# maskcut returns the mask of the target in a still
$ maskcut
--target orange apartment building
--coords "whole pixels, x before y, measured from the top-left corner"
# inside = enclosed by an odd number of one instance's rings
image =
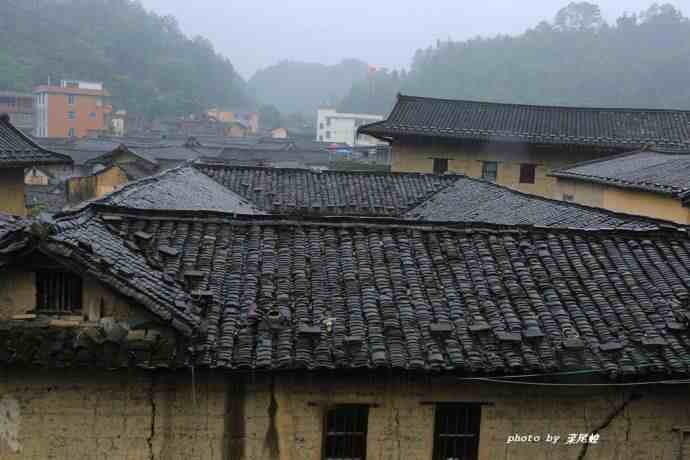
[[[84,137],[93,132],[106,130],[106,116],[111,112],[112,108],[109,101],[110,95],[103,87],[103,83],[97,83],[81,81],[63,80],[59,86],[51,85],[42,85],[34,88],[34,137],[66,138],[71,137]]]

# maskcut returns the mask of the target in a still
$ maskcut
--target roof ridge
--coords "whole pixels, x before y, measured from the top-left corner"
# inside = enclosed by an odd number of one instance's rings
[[[528,224],[498,224],[485,222],[449,221],[422,221],[396,218],[361,216],[303,216],[272,214],[249,215],[215,210],[194,210],[140,209],[95,202],[91,202],[82,209],[56,215],[54,220],[64,220],[75,217],[82,212],[92,211],[96,213],[131,216],[146,220],[212,220],[241,223],[247,225],[299,225],[341,227],[357,227],[404,228],[431,231],[479,231],[499,234],[512,233],[528,233],[532,232],[564,234],[600,234],[631,235],[673,233],[688,235],[688,229],[680,224],[660,222],[657,228],[632,229],[628,228],[598,228],[590,229],[567,227],[551,227]]]
[[[611,107],[585,106],[557,105],[531,104],[502,102],[461,99],[444,98],[410,95],[405,95],[399,92],[397,100],[421,100],[460,103],[515,107],[525,108],[548,109],[559,109],[591,111],[607,111],[630,112],[673,112],[690,113],[690,109],[671,109],[655,108]]]

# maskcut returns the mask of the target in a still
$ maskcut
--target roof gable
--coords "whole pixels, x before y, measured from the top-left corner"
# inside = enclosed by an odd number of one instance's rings
[[[388,138],[410,135],[484,141],[577,145],[586,145],[619,148],[638,148],[650,144],[681,147],[690,146],[690,111],[672,110],[538,106],[416,97],[399,95],[396,105],[386,120],[361,127],[359,133]]]
[[[52,152],[40,146],[16,128],[10,123],[9,118],[6,114],[0,114],[0,168],[6,168],[27,167],[35,165],[56,164],[72,164],[72,159],[68,156]]]
[[[135,209],[190,210],[202,211],[207,210],[246,214],[264,214],[264,212],[235,193],[219,184],[201,172],[187,165],[183,165],[162,172],[153,176],[149,176],[128,183],[103,197],[85,203],[80,206],[82,208],[94,203]],[[127,173],[129,168],[125,165],[116,165]]]

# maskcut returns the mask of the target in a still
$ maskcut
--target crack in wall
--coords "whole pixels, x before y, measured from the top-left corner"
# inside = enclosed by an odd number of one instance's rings
[[[268,450],[269,458],[274,459],[280,458],[279,437],[276,418],[278,407],[275,391],[275,380],[272,376],[270,386],[270,403],[268,409],[269,425],[265,437],[264,448]]]
[[[149,388],[148,395],[149,403],[151,407],[151,412],[150,431],[146,441],[148,446],[150,460],[155,460],[155,455],[153,447],[153,440],[155,436],[156,432],[156,426],[155,424],[157,407],[155,401],[155,394],[156,374],[154,373],[151,377],[151,382]]]
[[[589,432],[589,434],[599,433],[610,425],[616,417],[623,413],[629,404],[633,401],[641,399],[641,396],[634,393],[630,393],[619,406],[615,407],[599,425]],[[583,460],[587,454],[589,445],[589,443],[584,443],[576,460]],[[630,426],[631,421],[629,416],[623,415],[628,421],[628,431],[625,436],[629,436]]]

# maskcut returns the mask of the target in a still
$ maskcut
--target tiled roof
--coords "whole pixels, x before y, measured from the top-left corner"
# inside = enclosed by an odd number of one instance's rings
[[[632,149],[651,144],[662,146],[690,147],[690,111],[672,110],[538,106],[416,97],[400,95],[388,119],[361,127],[358,132],[384,138],[393,138],[409,135],[473,140],[594,146]]]
[[[0,213],[0,268],[9,262],[9,256],[17,250],[23,248],[28,240],[28,236],[25,230],[29,221],[19,217]]]
[[[128,183],[103,197],[83,204],[81,208],[93,202],[107,205],[137,209],[188,210],[209,210],[245,214],[264,214],[264,212],[235,193],[219,184],[204,174],[189,166],[181,166],[164,171],[161,173]]]
[[[491,374],[589,369],[612,377],[687,374],[690,369],[689,297],[690,281],[690,240],[684,231],[594,231],[514,227],[498,229],[487,224],[446,227],[388,220],[354,220],[288,221],[273,216],[235,218],[222,214],[140,211],[91,207],[79,213],[62,217],[41,247],[87,269],[105,283],[142,301],[161,318],[187,319],[186,324],[204,321],[195,345],[193,362],[197,365],[233,369],[332,369],[373,368]]]
[[[599,208],[585,206],[523,193],[490,182],[468,177],[460,177],[455,183],[439,192],[406,213],[403,217],[418,220],[445,222],[484,222],[500,225],[531,225],[549,227],[595,229],[599,228],[648,229],[677,225],[666,221],[614,212]]]
[[[324,215],[397,216],[457,180],[457,176],[446,176],[412,173],[389,173],[334,171],[318,172],[302,169],[248,167],[206,163],[197,163],[195,167],[236,193],[247,199],[266,211],[283,214]]]
[[[562,178],[573,179],[605,184],[617,187],[628,188],[675,196],[690,190],[690,152],[669,152],[645,150],[578,164],[563,170],[553,171],[551,175]]]
[[[66,186],[64,182],[59,184],[41,185],[25,185],[25,200],[27,208],[34,210],[40,210],[41,212],[52,213],[59,212],[68,205],[67,198]]]
[[[44,148],[37,144],[10,123],[8,115],[0,114],[0,168],[27,167],[34,165],[51,164],[71,164],[72,160],[67,156],[52,152]]]

